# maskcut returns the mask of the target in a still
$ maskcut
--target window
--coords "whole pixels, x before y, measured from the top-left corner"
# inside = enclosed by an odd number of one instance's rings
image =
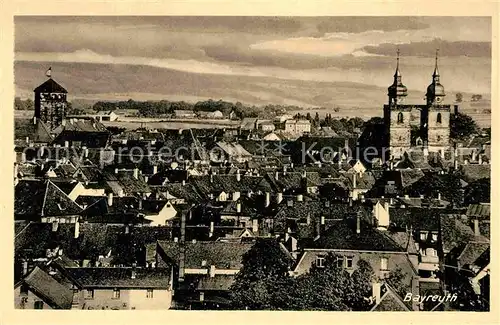
[[[397,117],[397,123],[402,123],[404,122],[404,118],[403,113],[400,112]]]
[[[437,135],[437,140],[438,142],[441,141],[441,136],[439,135]]]
[[[434,233],[432,235],[432,241],[435,242],[436,242],[438,238],[438,234]]]
[[[34,309],[43,309],[44,304],[43,301],[35,301],[34,305]]]
[[[352,268],[353,266],[353,257],[346,257],[346,267],[348,268]]]
[[[422,231],[421,233],[420,231],[420,240],[422,241],[426,241],[427,239],[427,233]]]
[[[113,297],[111,298],[116,299],[120,299],[120,290],[115,288],[114,290],[113,288]]]
[[[426,253],[426,249],[422,249],[421,251],[421,255],[424,256],[428,255]]]
[[[153,289],[149,289],[148,288],[146,297],[149,298],[153,298]]]
[[[337,268],[342,268],[344,264],[344,258],[342,256],[338,256],[336,260],[336,264]]]
[[[93,299],[94,297],[94,290],[92,289],[87,289],[85,292],[85,299]]]
[[[316,265],[318,268],[322,268],[324,267],[324,263],[325,259],[323,256],[317,256],[316,259]]]
[[[384,257],[385,258],[381,258],[381,268],[380,266],[381,270],[388,270],[388,259]]]
[[[28,286],[26,284],[22,284],[20,290],[20,294],[23,295],[27,295],[28,293]]]
[[[435,249],[431,249],[431,254],[433,257],[437,257],[437,251]]]
[[[442,118],[441,113],[438,113],[437,116],[436,122],[437,124],[441,124],[442,122]]]

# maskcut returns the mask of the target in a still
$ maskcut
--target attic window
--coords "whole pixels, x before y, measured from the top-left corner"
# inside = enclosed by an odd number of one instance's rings
[[[344,258],[342,256],[338,256],[336,260],[336,267],[338,268],[342,268],[344,264]]]

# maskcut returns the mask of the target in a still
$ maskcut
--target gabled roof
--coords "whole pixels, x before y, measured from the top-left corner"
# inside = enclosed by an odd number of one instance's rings
[[[349,250],[377,251],[396,252],[406,251],[392,239],[382,231],[373,228],[373,227],[362,220],[360,222],[360,233],[356,233],[356,222],[355,218],[350,218],[350,219],[338,221],[328,229],[321,234],[320,238],[315,241],[306,244],[306,248],[326,249]]]
[[[206,276],[201,278],[198,284],[197,289],[201,291],[228,291],[233,283],[235,279],[235,275],[217,275],[213,277]]]
[[[393,288],[386,283],[385,282],[382,289],[386,292],[381,296],[380,302],[372,307],[369,311],[410,311],[410,310],[401,297],[397,293]]]
[[[479,204],[470,204],[468,207],[466,214],[467,216],[472,217],[470,216],[477,217],[485,217],[489,218],[490,216],[490,204],[488,203],[481,203]]]
[[[67,93],[67,90],[51,78],[50,78],[34,89],[34,92],[39,93]]]
[[[490,178],[491,176],[491,165],[487,164],[470,164],[466,165],[462,165],[460,168],[460,171],[464,177],[465,181],[470,182],[483,178]]]
[[[70,309],[73,298],[73,291],[69,288],[61,284],[48,274],[37,266],[22,281],[39,297],[51,307],[57,309]]]
[[[42,121],[38,119],[35,125],[35,130],[34,139],[33,137],[34,142],[43,143],[51,143],[54,139],[54,138],[50,131],[48,126]]]
[[[206,266],[215,265],[217,269],[234,269],[238,270],[241,268],[243,255],[250,250],[254,243],[232,243],[219,241],[215,242],[201,241],[194,242],[185,242],[185,268],[202,268],[202,261],[206,261]],[[180,244],[175,242],[167,241],[158,241],[158,245],[170,261],[177,264],[179,262]]]
[[[460,267],[464,267],[465,266],[474,264],[477,259],[486,251],[490,248],[490,242],[480,242],[472,241],[467,243],[465,247],[457,259]]]
[[[66,268],[66,273],[84,288],[134,288],[138,289],[149,288],[169,288],[169,283],[170,273],[165,271],[164,269],[155,269],[135,268],[135,278],[132,278],[132,267],[105,267],[85,267],[83,268]]]

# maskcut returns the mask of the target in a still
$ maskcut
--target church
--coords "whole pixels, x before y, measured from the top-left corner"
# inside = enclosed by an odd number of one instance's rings
[[[402,82],[402,77],[399,66],[399,49],[397,55],[397,64],[393,82],[388,88],[388,104],[384,105],[384,132],[385,146],[389,151],[389,157],[392,159],[400,159],[408,150],[422,150],[426,156],[429,152],[435,152],[442,155],[449,149],[450,123],[451,105],[444,104],[445,91],[443,86],[440,82],[440,76],[438,66],[438,56],[436,52],[435,67],[432,76],[432,80],[426,91],[426,103],[419,105],[405,103],[407,93],[407,89]],[[420,117],[418,125],[412,124],[412,117],[416,112]]]

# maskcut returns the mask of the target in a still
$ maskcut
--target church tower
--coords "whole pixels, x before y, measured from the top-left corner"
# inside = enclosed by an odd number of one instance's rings
[[[451,106],[444,104],[445,91],[440,82],[440,76],[438,66],[438,51],[436,51],[435,66],[432,83],[427,87],[426,98],[426,106],[421,115],[421,134],[424,135],[424,147],[426,146],[429,152],[439,152],[443,153],[449,146],[450,124],[450,116]]]
[[[61,125],[63,120],[66,116],[67,106],[67,91],[60,85],[51,78],[51,68],[45,73],[49,79],[39,86],[34,89],[34,106],[35,110],[34,115],[34,123],[43,122],[51,131]]]
[[[410,147],[411,143],[411,129],[410,125],[411,111],[411,106],[404,104],[407,93],[407,88],[403,85],[401,73],[399,67],[399,48],[397,54],[397,64],[393,82],[388,88],[388,94],[389,100],[388,105],[384,105],[384,123],[386,127],[386,143],[389,149],[391,157],[398,158],[402,156]]]

